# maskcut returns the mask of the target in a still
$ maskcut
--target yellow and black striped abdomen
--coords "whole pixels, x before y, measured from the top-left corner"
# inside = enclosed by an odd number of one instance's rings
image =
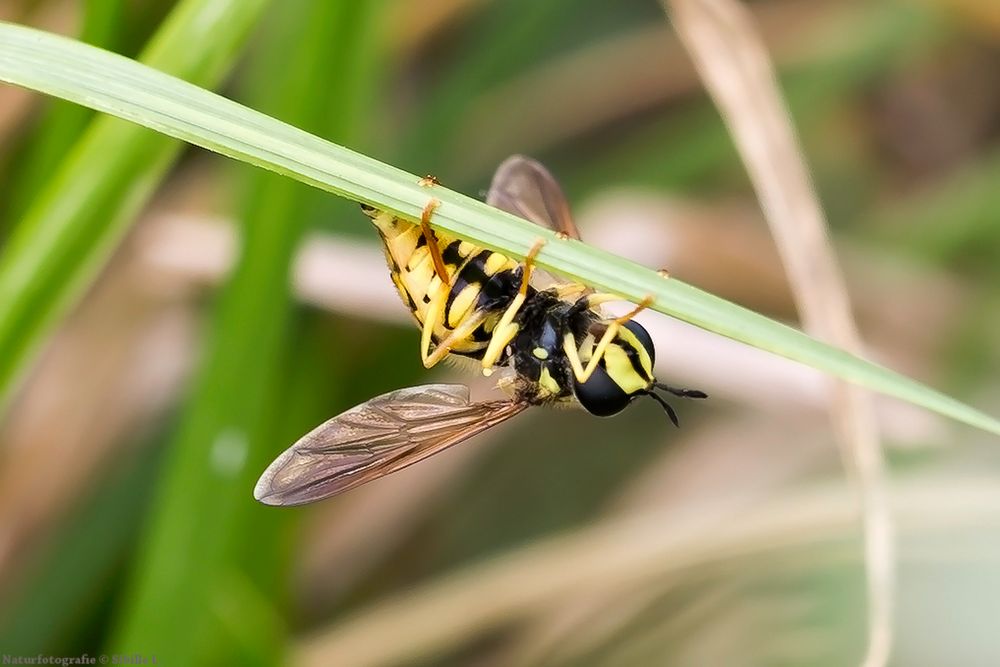
[[[488,344],[492,330],[504,310],[517,292],[520,278],[519,263],[507,257],[435,231],[432,236],[440,251],[446,268],[448,296],[443,313],[432,333],[432,340],[437,344],[476,312],[487,316],[470,337],[452,346],[453,353],[476,358],[481,357]],[[435,271],[433,260],[420,226],[387,213],[371,211],[370,215],[380,235],[392,279],[403,301],[410,309],[419,326],[423,326],[433,299],[441,288],[441,281]]]

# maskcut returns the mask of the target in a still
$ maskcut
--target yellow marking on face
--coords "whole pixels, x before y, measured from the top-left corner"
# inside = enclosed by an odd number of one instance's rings
[[[540,347],[536,347],[531,351],[534,357],[540,360],[544,360],[548,358],[549,354],[547,350]]]
[[[623,326],[618,332],[617,336],[622,342],[635,350],[639,356],[640,364],[643,370],[649,378],[653,377],[652,361],[648,352],[633,332]]]
[[[474,304],[480,292],[480,286],[477,284],[469,284],[455,297],[449,310],[448,317],[448,325],[453,328],[457,327],[466,316]]]
[[[604,357],[606,371],[612,380],[627,394],[632,394],[647,388],[650,383],[639,375],[633,368],[624,349],[616,344],[612,344],[606,349]]]

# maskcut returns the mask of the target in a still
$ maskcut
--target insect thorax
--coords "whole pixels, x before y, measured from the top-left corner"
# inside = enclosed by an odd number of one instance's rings
[[[532,290],[529,294],[516,319],[520,330],[511,343],[509,358],[517,375],[525,380],[521,390],[522,397],[533,403],[542,403],[560,400],[573,395],[572,371],[563,347],[563,340],[567,332],[576,333],[585,331],[596,315],[584,308],[578,303],[560,299],[553,290]]]
[[[577,381],[564,346],[567,333],[572,334],[577,356],[586,365],[596,352],[596,345],[612,322],[589,308],[586,296],[576,301],[562,301],[552,290],[534,292],[524,305],[518,320],[521,330],[511,345],[513,366],[518,375],[529,382],[522,383],[521,396],[530,402],[541,403],[575,398],[590,412],[601,415],[617,413],[636,396],[647,393],[654,382],[652,368],[654,351],[652,341],[643,328],[635,322],[628,322],[612,337],[590,378],[582,384]]]

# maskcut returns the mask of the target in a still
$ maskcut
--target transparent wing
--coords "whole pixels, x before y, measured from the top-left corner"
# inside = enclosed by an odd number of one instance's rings
[[[258,501],[271,505],[299,505],[324,499],[401,469],[465,440],[510,418],[526,408],[526,403],[503,401],[469,403],[469,389],[461,385],[432,384],[397,390],[378,396],[327,421],[303,437],[284,452],[265,470],[254,489],[254,496]]]
[[[559,184],[547,169],[536,161],[521,155],[515,155],[506,159],[496,170],[486,200],[488,204],[555,231],[562,232],[575,239],[581,239],[578,230],[572,218],[568,204]]]

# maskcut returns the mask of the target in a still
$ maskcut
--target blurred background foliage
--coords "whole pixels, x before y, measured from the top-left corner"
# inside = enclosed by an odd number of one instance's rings
[[[77,108],[11,88],[0,88],[0,238],[58,208],[108,226],[115,255],[32,367],[0,424],[0,650],[9,655],[136,653],[165,664],[702,665],[843,665],[857,661],[864,648],[864,589],[855,495],[844,479],[824,409],[824,380],[812,372],[649,314],[663,378],[709,391],[711,402],[679,406],[684,427],[676,432],[652,403],[603,421],[572,411],[537,411],[472,444],[313,508],[274,510],[253,503],[250,489],[266,463],[310,426],[375,394],[431,379],[474,378],[420,367],[415,330],[391,289],[373,234],[355,205]],[[585,238],[772,316],[795,320],[789,292],[744,170],[686,55],[654,1],[495,0],[275,2],[3,0],[0,18],[61,32],[133,57],[144,52],[181,75],[315,133],[471,194],[483,192],[498,161],[517,151],[540,157],[559,176],[576,208]],[[774,57],[851,285],[860,325],[874,357],[995,414],[1000,364],[1000,13],[992,0],[763,0],[749,3]],[[887,400],[878,404],[900,523],[897,665],[997,665],[1000,497],[995,442]],[[200,24],[222,17],[211,42],[192,39]]]

